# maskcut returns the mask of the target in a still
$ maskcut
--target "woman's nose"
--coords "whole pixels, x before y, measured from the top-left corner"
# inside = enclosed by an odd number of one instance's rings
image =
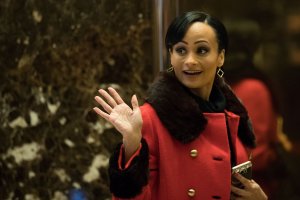
[[[196,59],[194,54],[193,53],[189,53],[186,58],[186,62],[185,60],[186,65],[191,66],[195,65],[196,63]]]

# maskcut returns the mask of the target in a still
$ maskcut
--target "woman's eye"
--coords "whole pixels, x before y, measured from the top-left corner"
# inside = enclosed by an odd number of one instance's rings
[[[186,53],[186,49],[184,48],[177,48],[175,51],[180,55],[184,55]]]
[[[200,47],[202,48],[198,48],[197,51],[197,53],[202,54],[204,54],[208,52],[209,50],[206,48]]]

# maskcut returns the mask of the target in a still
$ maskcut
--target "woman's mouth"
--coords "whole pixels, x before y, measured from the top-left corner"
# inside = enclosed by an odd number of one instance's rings
[[[198,75],[202,73],[202,71],[196,70],[194,70],[190,71],[192,70],[187,70],[182,72],[187,75]]]

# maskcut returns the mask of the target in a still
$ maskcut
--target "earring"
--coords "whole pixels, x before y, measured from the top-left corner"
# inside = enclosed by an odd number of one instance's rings
[[[172,65],[170,65],[170,66],[166,71],[168,72],[172,72],[174,69]]]
[[[220,78],[222,78],[224,74],[224,71],[220,68],[222,67],[218,67],[217,74]]]

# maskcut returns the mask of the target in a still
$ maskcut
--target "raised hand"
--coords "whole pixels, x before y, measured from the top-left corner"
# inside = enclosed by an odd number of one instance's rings
[[[244,188],[242,189],[231,185],[231,200],[267,200],[268,198],[261,188],[254,180],[250,180],[237,173],[236,174],[232,175],[244,185]]]
[[[109,122],[122,134],[126,160],[137,150],[140,144],[141,139],[142,119],[136,95],[133,95],[131,100],[132,108],[127,105],[120,96],[115,89],[109,87],[108,92],[102,89],[99,90],[100,95],[104,98],[96,95],[95,99],[102,107],[103,111],[97,107],[93,108],[96,113],[105,119]]]

